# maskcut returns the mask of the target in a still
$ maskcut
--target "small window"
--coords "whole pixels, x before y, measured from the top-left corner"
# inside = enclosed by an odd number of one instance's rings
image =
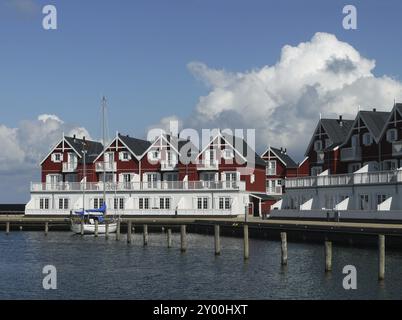
[[[386,137],[388,142],[393,142],[398,140],[398,134],[397,129],[393,128],[395,129],[389,129],[387,132],[387,137]]]
[[[68,210],[69,208],[69,199],[67,198],[59,198],[59,210]]]
[[[149,209],[149,198],[139,198],[139,209]]]
[[[197,209],[201,209],[200,210],[204,209],[208,209],[208,198],[206,197],[200,197],[198,198],[197,199]]]
[[[63,161],[63,158],[61,153],[53,153],[51,157],[53,162],[58,163]]]
[[[160,198],[160,209],[170,209],[170,198]]]
[[[114,201],[114,209],[117,210],[124,210],[124,198],[115,198]]]
[[[363,136],[363,144],[366,146],[368,146],[372,144],[373,140],[372,135],[369,133],[365,133]]]
[[[226,150],[223,150],[223,155],[224,159],[232,159],[234,155],[233,154],[233,150],[228,149],[224,149]]]
[[[314,150],[317,151],[321,151],[322,149],[322,142],[321,140],[317,140],[316,142],[315,140],[314,146]]]
[[[43,210],[48,210],[49,208],[49,199],[47,198],[40,198],[40,209]]]

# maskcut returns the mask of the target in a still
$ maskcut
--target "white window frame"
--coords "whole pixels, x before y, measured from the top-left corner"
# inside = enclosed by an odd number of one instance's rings
[[[278,175],[277,174],[277,164],[276,160],[268,160],[266,166],[266,171],[267,175],[272,176]],[[273,175],[272,173],[273,171]]]
[[[368,146],[372,145],[373,141],[373,137],[372,137],[371,133],[367,132],[363,134],[363,139],[362,137],[363,143],[364,146]]]
[[[316,152],[324,150],[323,149],[323,145],[321,140],[316,140],[314,143],[314,149]]]
[[[386,140],[391,143],[397,141],[398,139],[398,130],[396,128],[392,128],[392,129],[387,130],[386,136]],[[394,139],[391,139],[391,134],[393,133],[394,135]]]

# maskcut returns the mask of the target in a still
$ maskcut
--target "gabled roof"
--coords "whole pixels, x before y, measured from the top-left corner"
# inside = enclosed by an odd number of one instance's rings
[[[68,144],[79,154],[80,158],[83,158],[83,151],[85,150],[87,151],[85,159],[86,159],[86,163],[92,163],[97,156],[103,151],[103,145],[99,142],[89,140],[85,140],[72,137],[67,137],[66,135],[65,139]]]
[[[396,103],[393,108],[389,114],[385,123],[382,130],[381,131],[379,140],[380,139],[384,136],[384,135],[387,129],[388,125],[390,122],[395,112],[398,112],[402,118],[402,103]]]
[[[135,156],[139,157],[150,147],[151,143],[150,141],[135,138],[118,134],[118,137]]]
[[[287,168],[297,168],[298,166],[298,164],[286,153],[282,150],[278,149],[279,148],[270,147],[271,151],[284,163]]]
[[[326,148],[326,150],[332,149],[344,143],[353,125],[354,120],[340,119],[327,118],[323,118],[319,120],[319,121],[315,129],[305,154],[307,156],[315,139],[314,138],[317,131],[320,126],[322,126],[332,143],[330,147]]]
[[[390,112],[370,111],[359,111],[353,124],[352,129],[354,128],[360,118],[364,122],[367,128],[372,135],[376,143],[378,143],[385,125],[389,116]],[[350,139],[353,130],[350,130],[349,134],[342,145],[344,145]]]

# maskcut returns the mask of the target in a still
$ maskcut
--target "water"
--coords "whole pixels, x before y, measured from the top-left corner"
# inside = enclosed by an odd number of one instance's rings
[[[188,234],[188,252],[181,254],[179,248],[179,234],[173,234],[173,248],[167,249],[165,235],[160,233],[150,233],[148,247],[142,247],[142,236],[136,233],[132,245],[127,244],[124,236],[120,242],[114,240],[114,236],[107,241],[102,237],[96,238],[89,236],[82,237],[66,232],[51,232],[46,238],[42,232],[13,232],[8,236],[0,233],[0,299],[220,299],[402,299],[402,251],[387,251],[386,260],[386,279],[381,285],[377,280],[377,251],[373,249],[338,247],[334,244],[333,253],[333,272],[327,276],[323,270],[324,264],[323,246],[303,243],[288,243],[288,267],[280,267],[280,242],[250,239],[250,261],[243,261],[243,239],[222,237],[222,256],[215,257],[213,250],[213,237],[193,234]],[[42,267],[50,264],[57,268],[58,290],[43,290],[42,285]],[[342,268],[346,265],[354,265],[357,269],[357,290],[344,290],[342,284],[343,277]]]

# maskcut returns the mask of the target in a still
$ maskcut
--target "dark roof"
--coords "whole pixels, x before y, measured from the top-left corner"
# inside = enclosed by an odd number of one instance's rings
[[[151,143],[149,141],[126,136],[120,134],[118,135],[120,139],[136,156],[140,156],[141,155],[150,147]]]
[[[260,165],[265,167],[266,166],[266,162],[258,155],[252,147],[250,147],[244,139],[239,137],[223,133],[222,132],[222,136],[230,143],[232,143],[233,147],[239,152],[240,152],[247,160],[249,155],[254,155],[255,163],[255,164]]]
[[[372,133],[377,141],[385,125],[390,113],[389,112],[369,111],[361,111],[359,112],[360,116],[365,123],[368,128]]]
[[[354,122],[354,120],[342,120],[342,126],[339,119],[321,119],[320,123],[329,137],[333,143],[333,146],[336,146],[344,142],[347,137]]]
[[[280,160],[284,163],[285,163],[286,167],[291,168],[297,168],[298,166],[298,164],[286,153],[284,151],[277,148],[271,147],[271,149]]]
[[[67,137],[66,135],[65,139],[79,154],[82,158],[81,159],[83,158],[83,151],[87,149],[86,158],[86,163],[90,163],[94,161],[97,156],[103,151],[103,145],[99,142],[84,139],[80,139],[72,137]]]

